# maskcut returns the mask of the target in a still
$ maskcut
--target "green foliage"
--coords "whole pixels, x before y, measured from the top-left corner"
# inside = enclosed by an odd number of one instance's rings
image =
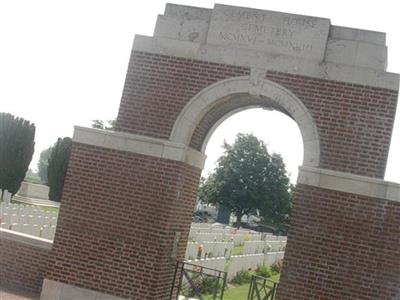
[[[230,287],[224,294],[224,300],[242,300],[247,299],[248,294],[249,290],[249,284],[242,284],[244,285],[234,286],[230,286]],[[273,276],[268,279],[274,281],[278,283],[279,283],[280,277],[278,274],[277,276]]]
[[[48,171],[49,159],[51,155],[53,148],[54,147],[49,147],[41,152],[38,164],[38,174],[43,184],[47,184],[48,182]]]
[[[18,191],[30,164],[34,150],[35,125],[21,118],[17,118],[10,114],[4,113],[0,113],[0,191],[7,190],[13,194],[14,194]]]
[[[265,144],[253,135],[238,134],[234,144],[232,145],[225,143],[224,146],[225,151],[223,156],[218,159],[216,170],[206,179],[201,181],[199,192],[198,196],[202,201],[223,206],[235,214],[237,218],[237,226],[240,226],[242,216],[252,214],[260,211],[265,223],[273,224],[279,224],[287,221],[290,211],[290,207],[291,197],[289,191],[289,181],[282,158],[277,154],[269,154]]]
[[[271,269],[272,274],[277,275],[275,274],[280,274],[282,272],[283,264],[283,259],[280,260],[271,265],[270,269]]]
[[[213,294],[215,290],[220,290],[222,287],[221,280],[217,285],[216,281],[217,279],[211,276],[206,276],[204,277],[203,277],[202,281],[199,287],[200,289],[201,294]]]
[[[206,276],[202,277],[201,276],[197,277],[193,277],[192,280],[192,284],[196,287],[194,288],[190,287],[192,286],[187,286],[182,290],[182,294],[188,297],[193,297],[197,296],[197,292],[203,295],[206,295],[213,294],[215,290],[220,291],[221,291],[222,287],[222,283],[221,279],[217,284],[215,277],[211,276]]]
[[[51,200],[56,201],[60,201],[61,199],[64,182],[68,165],[72,143],[71,138],[67,137],[63,139],[59,138],[53,147],[49,160],[48,171],[49,198]]]
[[[115,130],[116,124],[116,119],[106,121],[106,125],[105,122],[105,121],[96,119],[97,120],[92,120],[92,128],[94,128],[106,130]]]
[[[270,268],[270,267],[263,265],[257,270],[256,274],[263,277],[268,278],[272,276],[272,272]]]
[[[234,246],[233,250],[232,251],[232,255],[242,255],[244,251],[244,245],[240,245],[238,246]]]
[[[249,283],[251,282],[251,277],[252,275],[250,271],[239,271],[231,281],[232,284],[236,284],[239,285]]]

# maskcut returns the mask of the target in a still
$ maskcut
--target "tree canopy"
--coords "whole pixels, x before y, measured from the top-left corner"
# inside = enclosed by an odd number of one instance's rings
[[[48,171],[49,159],[53,149],[53,147],[49,147],[41,152],[40,157],[38,163],[38,174],[40,178],[42,183],[47,184],[48,182]]]
[[[22,118],[18,118],[8,113],[0,113],[0,189],[2,195],[4,190],[8,190],[10,193],[14,194],[18,191],[27,171],[34,152],[34,146],[35,126],[28,121]]]
[[[289,180],[284,163],[280,155],[276,154],[270,155],[264,142],[257,139],[254,135],[248,134],[238,134],[233,146],[224,142],[224,154],[218,159],[217,166],[214,171],[208,178],[201,181],[198,197],[203,201],[210,203],[217,204],[230,210],[237,218],[237,225],[240,226],[242,217],[244,215],[254,214],[259,211],[265,223],[273,225],[281,224],[286,222],[290,213],[291,201]]]
[[[116,124],[116,119],[104,121],[103,120],[95,119],[97,120],[92,120],[92,122],[91,127],[93,128],[107,130],[115,130]]]
[[[49,160],[48,171],[49,198],[49,199],[55,201],[60,201],[62,194],[64,182],[67,170],[70,155],[72,144],[72,139],[68,137],[62,138],[64,139],[59,138],[53,147]]]

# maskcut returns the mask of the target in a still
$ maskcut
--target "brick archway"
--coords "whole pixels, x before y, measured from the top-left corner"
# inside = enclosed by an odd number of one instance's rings
[[[299,127],[302,135],[304,146],[304,151],[303,166],[319,166],[319,154],[320,150],[318,130],[316,125],[310,113],[300,99],[287,89],[280,85],[269,80],[264,79],[266,75],[266,70],[253,69],[253,76],[248,76],[226,79],[211,85],[194,96],[183,109],[178,116],[174,125],[169,139],[174,142],[181,143],[189,145],[195,149],[204,153],[207,142],[213,132],[221,122],[235,112],[253,107],[262,107],[270,109],[274,109],[282,112],[295,120]]]
[[[119,112],[116,132],[75,127],[72,151],[65,183],[56,234],[43,286],[41,299],[93,299],[167,299],[173,274],[172,261],[183,259],[200,175],[205,159],[202,147],[217,121],[237,109],[256,105],[271,107],[290,115],[300,126],[305,147],[304,163],[300,170],[278,299],[396,299],[400,294],[400,185],[383,181],[396,108],[400,75],[386,72],[386,46],[384,33],[335,26],[327,19],[220,5],[207,9],[168,4],[164,15],[159,16],[154,37],[136,36],[130,60]]]

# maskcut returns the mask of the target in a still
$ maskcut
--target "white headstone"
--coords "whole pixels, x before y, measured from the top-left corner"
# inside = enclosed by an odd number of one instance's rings
[[[12,194],[7,191],[9,190],[4,190],[3,195],[3,201],[6,203],[10,203],[11,197],[12,199]]]

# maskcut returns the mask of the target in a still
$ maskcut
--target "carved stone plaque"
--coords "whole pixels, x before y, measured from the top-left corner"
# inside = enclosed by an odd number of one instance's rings
[[[303,57],[315,60],[323,60],[327,40],[330,26],[330,21],[327,19],[254,9],[229,6],[216,4],[212,13],[208,35],[206,43],[243,48],[263,51],[276,54],[280,54]]]

